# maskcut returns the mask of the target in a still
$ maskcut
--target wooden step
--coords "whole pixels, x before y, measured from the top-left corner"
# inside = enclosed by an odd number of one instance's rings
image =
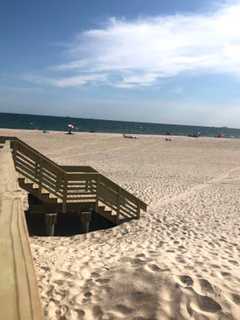
[[[43,189],[42,189],[40,193],[39,188],[40,187],[33,187],[33,183],[25,182],[24,180],[24,183],[22,178],[19,183],[19,184],[22,188],[28,192],[33,194],[36,197],[44,202],[51,203],[56,204],[54,203],[59,203],[61,202],[61,199],[59,199],[60,200],[59,202],[58,199],[57,197],[49,193],[47,190]]]
[[[19,184],[24,183],[25,183],[25,178],[23,177],[18,177],[18,180]]]
[[[116,215],[114,215],[113,216],[112,211],[108,210],[106,210],[104,206],[98,206],[96,211],[97,211],[98,214],[102,216],[106,219],[113,223],[113,224],[117,224]]]
[[[20,186],[24,186],[22,187],[28,189],[26,190],[30,190],[35,189],[33,187],[33,183],[25,183]]]
[[[104,212],[104,213],[112,216],[112,211],[111,210],[107,210],[104,206],[99,206],[98,208],[99,212]]]
[[[48,194],[46,193],[42,194],[40,194],[39,198],[42,198],[40,199],[49,203],[57,203],[57,198],[50,198],[49,193]]]

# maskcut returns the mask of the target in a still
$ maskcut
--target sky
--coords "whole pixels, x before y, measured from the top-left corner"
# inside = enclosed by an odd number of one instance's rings
[[[172,0],[103,0],[99,1],[95,0],[9,0],[0,2],[0,112],[39,114],[132,121],[215,126],[226,126],[240,128],[240,0],[190,0],[186,1]]]

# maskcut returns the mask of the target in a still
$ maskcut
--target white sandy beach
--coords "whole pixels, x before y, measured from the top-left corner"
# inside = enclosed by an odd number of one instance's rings
[[[124,139],[121,135],[88,133],[78,133],[70,136],[60,132],[43,133],[39,131],[9,130],[1,129],[0,134],[17,136],[60,164],[87,165],[92,166],[149,204],[148,211],[142,215],[140,220],[134,220],[111,229],[89,233],[86,240],[83,234],[71,237],[44,237],[31,239],[31,245],[37,273],[41,298],[46,320],[118,320],[125,319],[129,320],[222,319],[240,319],[240,140],[228,139],[173,137],[171,142],[166,142],[162,136],[138,136],[138,139]]]

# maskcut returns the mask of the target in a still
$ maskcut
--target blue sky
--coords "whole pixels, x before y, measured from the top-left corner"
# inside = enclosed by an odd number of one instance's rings
[[[0,112],[11,112],[71,116],[119,120],[142,121],[169,123],[240,127],[240,0],[201,0],[175,1],[143,0],[100,0],[67,0],[35,1],[31,0],[12,1],[0,1]]]

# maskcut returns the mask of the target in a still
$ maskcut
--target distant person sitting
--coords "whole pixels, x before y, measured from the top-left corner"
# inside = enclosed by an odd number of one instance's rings
[[[199,132],[196,133],[188,134],[189,137],[193,137],[196,138],[200,137],[201,133]]]
[[[124,139],[125,138],[132,139],[137,139],[137,137],[135,136],[129,135],[127,134],[123,134]]]
[[[215,136],[218,138],[224,138],[224,134],[223,133],[219,133]]]

